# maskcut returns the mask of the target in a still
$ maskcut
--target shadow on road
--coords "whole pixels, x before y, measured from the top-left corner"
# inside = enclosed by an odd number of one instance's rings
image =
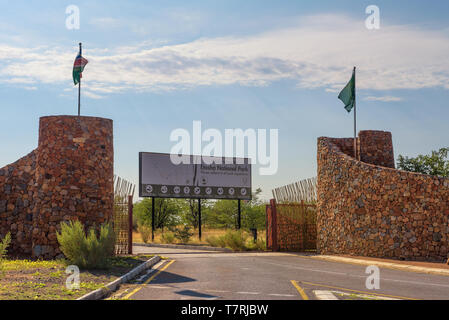
[[[175,292],[176,294],[188,296],[192,297],[203,298],[217,298],[217,296],[215,296],[198,292],[190,290],[181,290],[183,291],[179,291]]]
[[[202,251],[184,252],[161,252],[157,251],[159,252],[149,252],[145,254],[163,255],[176,255],[180,254],[184,255],[191,254],[220,254],[233,253],[231,252],[212,251]]]
[[[163,271],[150,283],[153,284],[161,284],[178,283],[193,282],[198,280],[191,278],[172,273],[164,271]]]

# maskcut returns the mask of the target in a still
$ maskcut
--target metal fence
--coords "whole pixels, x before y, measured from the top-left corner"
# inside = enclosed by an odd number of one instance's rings
[[[272,191],[273,196],[277,203],[299,203],[303,201],[307,203],[312,203],[316,202],[317,196],[316,188],[317,184],[317,178],[316,177],[312,178],[303,180],[274,189]]]
[[[286,203],[278,204],[274,198],[266,208],[267,220],[267,248],[276,251],[291,251],[295,252],[304,251],[316,250],[317,229],[316,218],[316,206],[313,202],[308,204],[303,201],[299,203]]]
[[[132,238],[130,234],[132,231],[132,214],[130,220],[130,210],[132,213],[132,201],[135,189],[135,185],[119,177],[114,175],[114,208],[113,221],[116,238],[115,254],[118,255],[130,253],[132,252]]]

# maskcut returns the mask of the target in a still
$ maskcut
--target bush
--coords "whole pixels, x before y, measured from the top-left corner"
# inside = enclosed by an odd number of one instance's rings
[[[0,260],[4,259],[6,255],[7,251],[7,247],[8,247],[11,241],[11,235],[9,232],[0,243]]]
[[[193,232],[191,231],[191,227],[187,225],[184,225],[183,228],[176,228],[174,232],[174,237],[180,240],[181,243],[188,243],[193,235]]]
[[[265,240],[260,239],[259,238],[255,244],[252,238],[250,239],[248,239],[247,244],[247,246],[246,246],[248,250],[252,250],[265,251],[266,249],[266,244]]]
[[[152,229],[149,227],[145,225],[140,225],[139,223],[138,227],[138,231],[140,234],[144,243],[148,243],[151,237],[152,233]]]
[[[226,246],[234,250],[239,251],[246,250],[246,241],[247,237],[243,231],[233,231],[229,231],[228,230],[224,236],[224,240],[226,244]]]
[[[161,239],[163,243],[167,243],[170,244],[174,242],[175,238],[175,234],[173,232],[169,231],[162,233]]]
[[[60,248],[70,264],[76,265],[80,268],[103,268],[107,267],[110,257],[114,256],[115,242],[115,236],[112,225],[111,223],[101,225],[98,238],[94,227],[90,228],[86,235],[83,225],[78,221],[71,221],[68,223],[61,223],[61,233],[57,233],[57,239],[60,245]]]
[[[266,250],[266,245],[265,240],[259,239],[255,244],[252,237],[248,237],[248,234],[243,231],[234,231],[228,230],[225,235],[219,236],[211,236],[206,238],[206,242],[210,245],[214,247],[220,247],[224,248],[226,247],[230,248],[235,251],[253,250],[257,250],[262,251]]]
[[[210,245],[214,247],[218,247],[225,248],[226,246],[225,239],[224,241],[224,236],[211,236],[206,238],[206,242]]]
[[[5,257],[7,252],[7,248],[9,245],[11,241],[11,235],[9,232],[0,243],[0,278],[2,277],[4,273],[3,270],[3,261]]]

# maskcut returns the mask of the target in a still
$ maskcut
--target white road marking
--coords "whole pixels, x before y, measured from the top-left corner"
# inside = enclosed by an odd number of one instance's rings
[[[215,300],[219,298],[217,297],[207,298],[197,297],[181,297],[180,300]]]
[[[421,282],[415,281],[403,280],[397,279],[383,278],[381,277],[380,281],[384,281],[401,282],[413,284],[422,285],[434,286],[443,287],[449,287],[449,285],[440,284],[428,283]]]
[[[289,297],[293,297],[296,295],[288,294],[277,294],[273,293],[275,294],[267,294],[270,296],[276,296]]]
[[[339,300],[331,291],[323,290],[313,290],[314,293],[317,298],[317,299],[322,300]]]
[[[365,299],[376,300],[400,300],[400,299],[382,296],[375,295],[354,293],[350,293],[338,291],[332,291],[333,293],[348,296],[355,296],[359,298]]]
[[[235,292],[238,294],[242,294],[257,295],[261,293],[259,292]]]

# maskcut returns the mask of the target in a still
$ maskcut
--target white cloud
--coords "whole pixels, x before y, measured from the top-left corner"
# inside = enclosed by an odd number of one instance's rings
[[[97,98],[110,93],[132,91],[154,91],[184,89],[196,86],[237,84],[249,86],[265,86],[275,81],[286,79],[295,80],[299,88],[321,88],[330,92],[337,92],[348,82],[353,65],[357,66],[357,88],[374,90],[415,89],[434,87],[443,87],[449,90],[449,35],[443,31],[426,30],[411,26],[384,26],[379,30],[366,30],[363,22],[339,15],[323,15],[301,18],[296,27],[243,37],[205,38],[182,44],[172,45],[143,42],[139,45],[114,48],[85,48],[84,54],[89,61],[85,71],[83,80],[91,94],[95,93]],[[77,51],[55,47],[23,48],[0,45],[0,81],[26,84],[47,83],[70,83],[72,64]]]
[[[100,99],[104,98],[104,97],[91,91],[92,90],[84,90],[83,92],[83,96],[84,95],[92,99]]]
[[[101,17],[97,18],[91,19],[89,23],[94,26],[98,28],[104,29],[108,29],[120,27],[121,23],[122,22],[118,19],[110,17]]]
[[[389,102],[395,102],[402,101],[403,99],[399,97],[389,96],[378,96],[380,97],[373,96],[369,96],[362,99],[365,101],[372,101]]]

